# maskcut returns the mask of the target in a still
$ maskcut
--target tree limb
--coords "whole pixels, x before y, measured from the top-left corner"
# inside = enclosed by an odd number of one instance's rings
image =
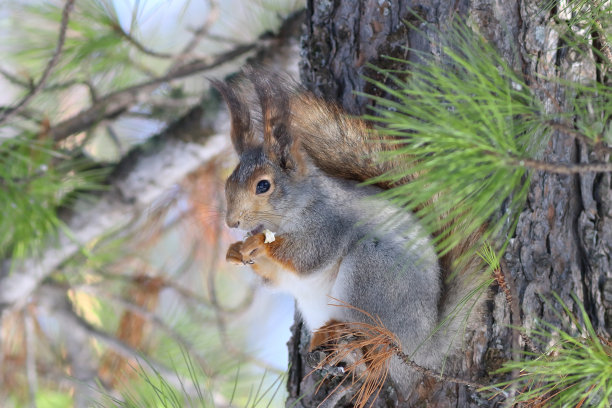
[[[41,91],[51,72],[59,60],[64,44],[70,14],[73,8],[75,0],[66,0],[66,3],[62,12],[62,16],[59,35],[56,47],[53,55],[46,67],[39,81],[26,96],[13,107],[3,111],[0,114],[0,125],[16,114],[28,104],[32,99],[36,95]]]
[[[161,196],[182,180],[184,176],[223,150],[226,145],[226,139],[221,135],[214,136],[206,145],[178,140],[176,134],[181,134],[182,129],[178,124],[180,119],[158,136],[161,145],[153,155],[150,151],[126,156],[127,163],[116,166],[118,176],[111,181],[111,188],[94,204],[89,203],[80,205],[85,208],[75,213],[66,220],[66,228],[60,233],[55,245],[43,250],[39,257],[34,257],[15,264],[13,274],[0,279],[0,307],[21,307],[27,302],[29,297],[42,281],[68,259],[79,252],[90,241],[109,232],[126,226],[138,217],[141,212],[150,206]],[[181,125],[187,128],[192,124],[188,121]]]

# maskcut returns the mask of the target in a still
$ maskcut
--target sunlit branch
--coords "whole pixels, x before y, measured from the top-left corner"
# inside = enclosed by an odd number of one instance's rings
[[[100,296],[119,304],[123,307],[131,312],[136,314],[148,321],[155,326],[161,329],[178,344],[179,344],[193,356],[194,356],[205,374],[210,378],[214,378],[216,374],[210,365],[192,343],[177,332],[158,316],[145,308],[137,305],[121,297],[113,295],[92,286],[79,286],[78,290]]]
[[[46,302],[50,302],[51,306],[50,308],[52,313],[62,317],[65,330],[81,330],[105,346],[127,359],[133,360],[139,363],[143,369],[149,367],[163,377],[165,381],[177,388],[184,389],[191,395],[196,395],[196,387],[191,379],[183,377],[171,369],[149,356],[145,356],[139,351],[133,348],[115,337],[96,328],[79,316],[70,308],[68,303],[57,304],[58,295],[64,300],[63,292],[57,293],[57,288],[46,287],[50,292],[43,291],[38,293],[39,300]],[[135,371],[139,368],[134,367]]]

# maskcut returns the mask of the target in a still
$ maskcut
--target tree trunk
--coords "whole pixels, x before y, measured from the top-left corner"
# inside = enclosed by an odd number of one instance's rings
[[[412,60],[416,58],[407,48],[436,53],[437,30],[444,33],[453,17],[467,21],[495,46],[510,65],[523,75],[529,85],[551,110],[567,110],[574,95],[564,95],[549,82],[538,78],[595,79],[598,74],[589,58],[567,50],[554,29],[550,13],[542,12],[542,2],[536,0],[412,1],[364,0],[357,2],[350,0],[309,0],[303,43],[302,79],[305,85],[319,95],[337,101],[353,114],[365,113],[370,100],[354,95],[354,91],[377,95],[379,91],[366,83],[363,76],[377,77],[367,64],[388,68],[402,68],[398,63],[384,58],[390,56]],[[502,261],[502,267],[514,295],[516,306],[513,314],[500,289],[494,287],[484,328],[468,337],[472,339],[465,356],[461,377],[486,384],[500,380],[490,374],[505,361],[520,358],[515,350],[524,347],[516,331],[508,329],[507,324],[522,325],[529,330],[534,327],[536,318],[558,325],[564,324],[554,312],[561,309],[556,302],[545,303],[540,296],[550,299],[555,291],[567,305],[578,311],[570,295],[575,294],[584,305],[597,331],[610,335],[612,330],[612,194],[610,174],[561,175],[533,172],[526,208],[520,215],[518,225]],[[289,398],[286,406],[315,407],[335,387],[335,383],[324,382],[316,395],[317,373],[304,378],[312,369],[304,360],[308,337],[296,316],[290,348]],[[429,379],[433,384],[427,394],[420,397],[424,406],[496,406],[500,400],[488,400],[471,388]],[[553,162],[583,163],[608,160],[604,153],[592,150],[567,134],[558,133],[553,135],[541,159]],[[399,406],[396,397],[385,388],[376,406]],[[422,34],[406,25],[405,20],[418,27]],[[351,402],[340,400],[337,406],[352,406]]]

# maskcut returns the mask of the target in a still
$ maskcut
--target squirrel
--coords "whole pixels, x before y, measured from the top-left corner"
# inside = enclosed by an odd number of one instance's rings
[[[455,338],[467,315],[448,321],[465,295],[476,285],[456,278],[451,284],[444,283],[443,278],[448,275],[452,261],[474,241],[473,236],[442,259],[438,258],[432,240],[415,215],[378,196],[388,185],[363,185],[363,181],[400,167],[399,163],[377,161],[375,155],[390,148],[386,144],[371,137],[372,127],[361,119],[348,115],[337,106],[319,98],[278,74],[246,69],[246,82],[230,84],[216,80],[211,81],[229,107],[231,126],[231,140],[240,160],[226,182],[226,222],[229,227],[248,231],[250,236],[231,245],[226,254],[227,261],[239,265],[249,264],[266,285],[293,295],[305,324],[312,333],[310,351],[315,350],[327,341],[326,328],[339,323],[368,322],[363,312],[376,317],[399,339],[403,351],[417,364],[432,369],[440,369],[447,353],[455,351],[461,341]],[[389,363],[389,374],[402,398],[407,399],[421,377],[393,355]],[[243,96],[245,84],[254,90],[254,103]],[[479,268],[475,262],[462,264],[464,270]],[[332,298],[352,307],[334,307]],[[276,233],[271,243],[265,234],[270,231]],[[442,321],[447,326],[436,332]]]

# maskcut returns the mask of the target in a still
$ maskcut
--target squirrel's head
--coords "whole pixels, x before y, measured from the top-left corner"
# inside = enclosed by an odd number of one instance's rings
[[[251,72],[249,79],[253,83],[261,108],[263,138],[255,132],[248,106],[232,87],[222,82],[213,81],[213,86],[221,93],[229,108],[231,120],[231,141],[240,158],[240,162],[226,182],[226,199],[227,203],[226,222],[229,227],[238,228],[256,233],[264,229],[278,231],[284,220],[283,217],[296,206],[299,195],[299,185],[308,171],[307,161],[297,139],[290,132],[290,100],[288,92],[274,84],[270,79]]]

